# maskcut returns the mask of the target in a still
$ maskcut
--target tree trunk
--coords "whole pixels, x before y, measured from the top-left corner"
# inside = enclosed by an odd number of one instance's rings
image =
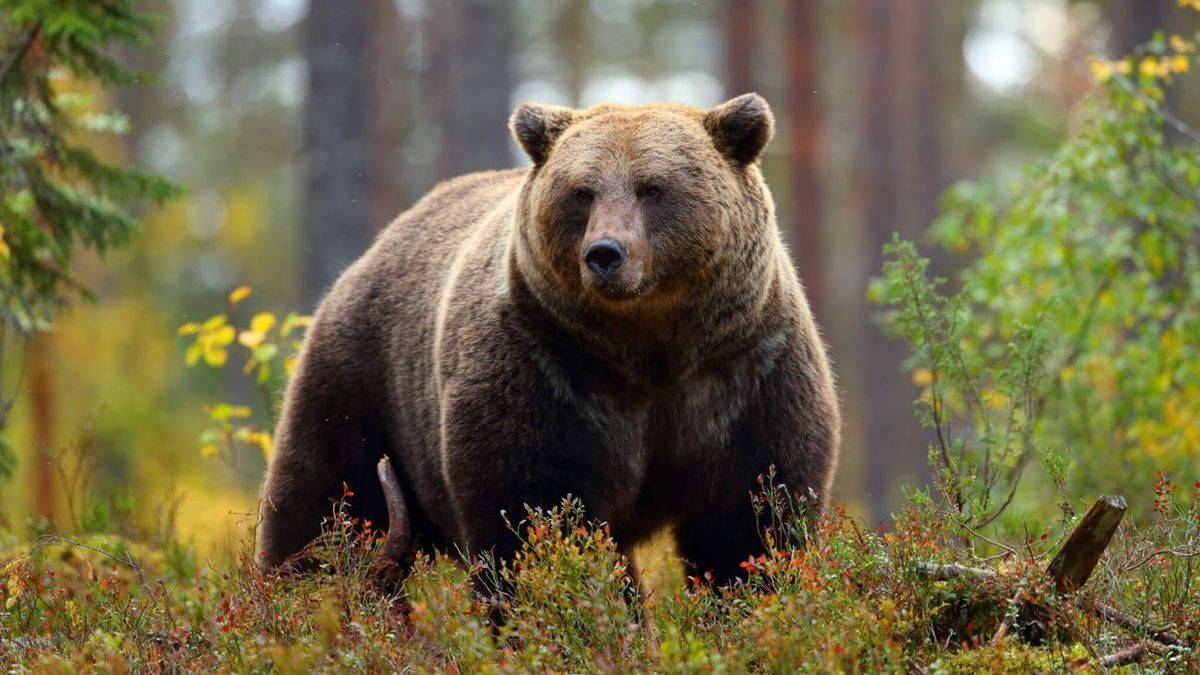
[[[338,274],[367,248],[373,230],[370,190],[374,177],[371,170],[370,122],[369,66],[371,4],[366,2],[313,2],[304,25],[304,48],[308,64],[308,93],[306,101],[304,131],[305,186],[303,220],[305,254],[303,289],[306,302],[311,308]]]
[[[25,357],[30,373],[30,387],[33,439],[33,460],[31,466],[33,476],[34,500],[38,514],[52,522],[57,512],[57,482],[53,453],[55,414],[55,400],[53,374],[54,356],[53,333],[37,331],[30,337]]]
[[[559,16],[554,28],[554,45],[561,63],[564,80],[564,87],[570,105],[577,107],[582,105],[584,88],[587,82],[589,67],[593,60],[590,27],[594,20],[590,12],[588,0],[566,0],[560,7]]]
[[[440,124],[440,154],[438,168],[441,178],[447,178],[478,170],[507,168],[513,164],[509,149],[509,136],[506,125],[511,109],[510,97],[514,86],[512,46],[511,8],[505,4],[486,0],[440,0],[431,9],[429,38],[432,44],[430,86],[437,104],[435,111]]]
[[[921,0],[858,0],[855,4],[859,48],[865,69],[864,94],[860,101],[863,144],[858,158],[868,277],[881,273],[883,248],[895,232],[908,239],[918,238],[935,215],[937,195],[945,185],[940,173],[936,42],[939,5]],[[868,310],[861,319],[864,338],[863,367],[859,383],[864,400],[868,498],[872,522],[883,522],[898,503],[896,489],[900,483],[923,483],[928,479],[927,434],[920,429],[911,411],[916,390],[900,367],[909,350],[902,341],[885,337]]]
[[[790,151],[791,249],[806,290],[806,294],[819,323],[826,319],[826,258],[823,209],[818,171],[817,145],[821,123],[820,73],[817,60],[818,26],[820,3],[815,0],[795,0],[788,3],[785,18],[787,28],[786,62]]]
[[[727,83],[726,95],[730,98],[746,93],[756,91],[758,84],[753,70],[754,55],[758,48],[757,23],[758,0],[724,0],[725,24],[725,47],[726,51]],[[797,4],[809,5],[809,0],[801,0]]]
[[[1113,57],[1119,57],[1131,54],[1137,46],[1150,40],[1156,30],[1169,31],[1171,26],[1170,20],[1172,12],[1178,4],[1176,0],[1111,0],[1109,12],[1113,29],[1110,40]]]
[[[407,77],[403,54],[407,39],[394,0],[371,0],[371,31],[369,44],[371,85],[369,94],[371,123],[370,162],[372,172],[369,228],[380,228],[394,218],[406,204],[402,151],[406,128],[410,122],[411,106],[406,104],[409,92],[405,88]]]

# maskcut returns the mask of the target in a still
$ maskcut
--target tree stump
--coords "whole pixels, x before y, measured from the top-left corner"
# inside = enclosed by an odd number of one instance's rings
[[[1047,570],[1059,593],[1071,593],[1084,585],[1096,566],[1103,552],[1110,542],[1127,508],[1125,498],[1117,495],[1103,495],[1096,501],[1074,530],[1063,547],[1051,562]]]

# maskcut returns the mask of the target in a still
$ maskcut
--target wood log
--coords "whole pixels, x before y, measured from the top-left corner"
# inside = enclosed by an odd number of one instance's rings
[[[1118,495],[1104,495],[1098,499],[1073,531],[1065,544],[1049,565],[1047,572],[1053,578],[1058,593],[1071,593],[1084,585],[1090,576],[1111,539],[1127,508],[1125,499]]]
[[[1149,651],[1150,645],[1146,642],[1140,642],[1133,645],[1104,656],[1099,659],[1100,666],[1107,668],[1111,668],[1123,665],[1127,665],[1139,662],[1145,654]]]

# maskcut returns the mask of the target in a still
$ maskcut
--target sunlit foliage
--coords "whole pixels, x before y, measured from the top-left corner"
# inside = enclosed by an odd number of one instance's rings
[[[205,457],[220,457],[235,464],[238,448],[246,446],[255,447],[261,452],[263,459],[269,461],[272,451],[271,431],[274,427],[279,399],[279,380],[291,374],[301,343],[300,335],[310,322],[310,317],[289,313],[279,322],[272,312],[257,312],[250,318],[247,326],[241,330],[229,322],[228,314],[218,314],[202,322],[189,322],[179,328],[178,335],[192,338],[184,357],[188,366],[202,365],[219,369],[227,365],[230,350],[235,345],[246,355],[239,372],[245,375],[253,375],[253,381],[261,396],[261,410],[265,426],[261,428],[248,421],[254,414],[250,406],[222,402],[205,406],[206,413],[214,425],[203,432],[200,439],[200,454]],[[253,293],[247,285],[232,290],[228,298],[231,312]]]
[[[1101,85],[1091,101],[1085,127],[1050,158],[1030,166],[1021,181],[1000,190],[984,183],[963,183],[950,190],[929,236],[952,253],[969,253],[973,258],[949,285],[954,293],[943,298],[911,244],[893,244],[884,280],[874,288],[878,298],[892,306],[885,322],[912,343],[914,380],[926,390],[919,404],[924,421],[940,435],[936,457],[950,495],[974,494],[982,511],[1011,492],[1033,453],[1047,451],[1056,481],[1066,477],[1074,492],[1116,491],[1127,481],[1149,482],[1158,471],[1191,477],[1200,461],[1200,213],[1200,135],[1167,109],[1167,87],[1195,70],[1196,43],[1179,35],[1159,36],[1132,56],[1112,62],[1094,58],[1092,67]],[[1069,476],[1061,474],[1063,452],[1071,458]]]

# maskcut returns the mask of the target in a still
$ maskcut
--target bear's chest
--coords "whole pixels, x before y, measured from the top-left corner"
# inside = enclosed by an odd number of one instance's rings
[[[736,433],[752,403],[757,383],[747,370],[724,367],[641,392],[599,391],[577,401],[588,424],[581,431],[592,441],[588,444],[598,464],[608,468],[596,476],[606,484],[595,486],[606,505],[607,517],[616,531],[625,529],[636,540],[683,514],[676,513],[682,505],[696,502],[713,489],[713,475],[726,475],[722,467],[737,461]]]

